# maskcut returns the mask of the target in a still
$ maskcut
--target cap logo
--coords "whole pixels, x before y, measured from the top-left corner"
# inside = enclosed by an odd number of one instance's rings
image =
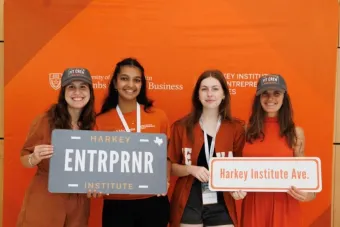
[[[70,76],[76,76],[80,74],[83,75],[85,74],[85,70],[83,69],[71,69],[73,70],[69,70],[69,72],[68,72]]]
[[[272,84],[279,84],[279,77],[277,76],[272,76],[268,77],[263,77],[262,82],[263,85]]]

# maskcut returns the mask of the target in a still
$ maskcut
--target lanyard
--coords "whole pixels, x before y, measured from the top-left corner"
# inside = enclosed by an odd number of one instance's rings
[[[202,129],[203,129],[204,133],[204,137],[205,153],[207,163],[209,164],[209,161],[211,157],[213,157],[214,150],[215,146],[216,135],[220,127],[221,123],[221,118],[219,118],[217,123],[215,135],[213,135],[211,144],[210,148],[210,152],[209,150],[208,141],[207,133],[204,129],[203,123],[201,118],[200,120],[200,124]]]
[[[126,132],[131,132],[129,127],[128,126],[126,121],[119,107],[119,105],[117,105],[116,108],[116,110],[121,121],[124,127]],[[137,103],[137,108],[136,106],[137,114],[137,128],[136,132],[141,132],[141,119],[140,106],[138,102]]]

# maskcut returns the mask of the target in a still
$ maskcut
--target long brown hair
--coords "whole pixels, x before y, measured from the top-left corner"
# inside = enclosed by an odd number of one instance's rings
[[[51,130],[56,129],[72,129],[71,121],[71,117],[68,111],[68,105],[65,99],[65,95],[66,85],[60,89],[58,98],[58,102],[54,104],[47,110],[47,114]],[[78,122],[78,126],[80,130],[92,130],[95,125],[95,115],[94,106],[95,100],[93,87],[89,85],[90,93],[90,98],[88,103],[86,104],[81,113]]]
[[[293,109],[291,103],[290,98],[287,92],[285,92],[281,108],[279,109],[278,116],[278,121],[280,129],[280,136],[285,137],[289,147],[293,148],[296,143],[297,138],[295,128],[295,124],[293,120]],[[257,139],[261,139],[262,142],[265,136],[263,131],[264,121],[266,117],[266,113],[263,109],[261,105],[260,99],[260,95],[254,97],[252,107],[252,111],[247,128],[246,137],[246,141],[250,143]]]
[[[193,130],[195,126],[199,121],[203,110],[202,104],[199,99],[199,91],[201,83],[203,80],[209,77],[213,77],[219,81],[223,90],[225,97],[221,102],[219,106],[219,112],[221,117],[225,120],[230,121],[234,121],[231,115],[230,102],[230,95],[228,86],[222,72],[218,70],[207,70],[202,73],[198,79],[196,83],[193,91],[191,100],[192,104],[192,112],[187,115],[183,118],[178,120],[185,125],[188,138],[192,141],[194,140],[193,135]]]

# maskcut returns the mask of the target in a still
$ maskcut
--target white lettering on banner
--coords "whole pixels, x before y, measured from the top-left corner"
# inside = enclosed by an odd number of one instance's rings
[[[180,83],[168,83],[160,82],[158,83],[153,81],[153,77],[151,76],[144,76],[146,77],[147,85],[149,90],[162,91],[174,91],[172,92],[180,91],[184,90],[184,85]],[[95,75],[95,74],[91,76],[93,81],[92,83],[95,90],[100,89],[107,89],[109,83],[111,79],[111,75]],[[62,73],[49,73],[49,77],[50,85],[54,90],[56,90],[60,89],[60,86]],[[77,70],[79,71],[73,71],[73,73],[76,72],[84,74],[83,73],[85,72]],[[162,77],[161,76],[161,81],[163,81]]]
[[[191,160],[191,156],[192,150],[191,148],[182,148],[182,151],[185,159],[185,163],[186,165],[190,165],[192,164]]]
[[[65,156],[64,171],[72,172],[95,172],[94,167],[97,163],[97,172],[111,172],[118,171],[114,168],[116,167],[120,168],[120,173],[153,173],[153,164],[154,158],[152,152],[132,151],[133,152],[122,151],[118,152],[113,150],[108,151],[102,150],[96,150],[74,149],[65,149]]]
[[[148,85],[148,89],[153,90],[183,90],[184,88],[182,84],[167,84],[165,83],[157,84],[153,82],[149,82]]]
[[[255,87],[257,86],[257,82],[255,81],[229,81],[227,82],[228,86],[233,87]]]
[[[237,94],[237,90],[242,89],[256,88],[257,86],[258,79],[262,77],[262,76],[266,76],[268,74],[260,73],[224,73],[224,76],[227,82],[229,89],[229,91],[231,95],[235,95]]]

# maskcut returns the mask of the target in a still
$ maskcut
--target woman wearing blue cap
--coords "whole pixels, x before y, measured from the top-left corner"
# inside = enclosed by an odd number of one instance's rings
[[[92,79],[88,70],[83,68],[69,68],[64,71],[61,81],[61,88],[57,103],[52,105],[46,112],[36,118],[33,122],[21,151],[21,162],[24,167],[28,168],[32,168],[36,167],[37,170],[27,190],[17,222],[17,227],[87,227],[88,223],[90,204],[86,194],[68,194],[50,193],[48,190],[49,161],[53,154],[53,148],[51,144],[51,133],[53,129],[92,130],[95,124],[94,101],[95,103],[94,93],[92,85]]]
[[[305,141],[304,136],[303,129],[296,126],[293,120],[293,111],[285,80],[282,76],[272,74],[260,78],[257,85],[257,89],[252,106],[252,112],[248,124],[246,134],[246,143],[242,153],[242,157],[297,157],[304,156]],[[300,201],[312,201],[315,197],[315,193],[305,192],[293,187],[287,192],[248,192],[243,199],[241,221],[241,227],[296,227],[301,226],[301,220]]]

